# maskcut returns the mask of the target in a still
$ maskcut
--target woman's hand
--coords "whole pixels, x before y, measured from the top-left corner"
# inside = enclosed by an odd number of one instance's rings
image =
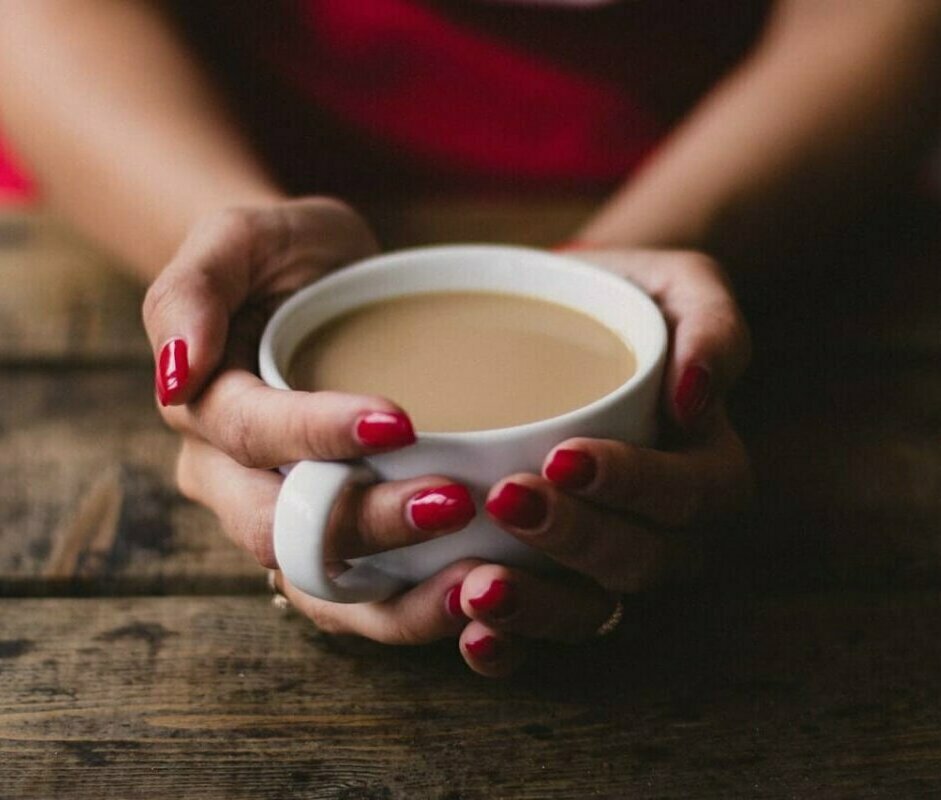
[[[664,381],[662,449],[645,448],[616,441],[575,438],[561,443],[546,456],[541,475],[523,473],[509,476],[492,487],[485,507],[493,520],[509,533],[577,573],[573,578],[547,578],[487,563],[466,574],[461,589],[461,609],[473,620],[461,634],[461,650],[470,667],[485,675],[507,675],[523,658],[527,637],[576,642],[590,638],[611,613],[620,594],[638,592],[695,572],[698,556],[697,528],[740,510],[751,491],[747,453],[724,412],[723,398],[749,361],[749,334],[720,267],[706,257],[695,253],[640,251],[580,251],[578,256],[630,279],[650,293],[661,307],[671,331],[672,349]]]
[[[144,319],[157,361],[156,388],[165,421],[184,435],[177,476],[182,493],[215,511],[228,535],[267,568],[276,568],[272,536],[274,509],[282,479],[273,468],[303,459],[349,459],[410,445],[415,436],[405,411],[382,397],[270,389],[255,373],[257,344],[267,318],[283,298],[331,270],[377,252],[376,242],[363,220],[347,206],[331,199],[311,199],[222,212],[199,224],[149,290],[144,305]],[[333,518],[327,546],[338,561],[411,544],[464,528],[476,511],[467,490],[444,477],[432,475],[351,490],[341,501]],[[453,591],[474,564],[455,564],[418,587],[386,603],[350,606],[322,602],[285,586],[281,587],[325,631],[360,634],[384,642],[419,643],[458,633],[466,622]]]

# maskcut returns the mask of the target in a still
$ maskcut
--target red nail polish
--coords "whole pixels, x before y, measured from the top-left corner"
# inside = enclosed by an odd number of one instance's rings
[[[680,378],[675,395],[675,403],[679,419],[684,424],[689,424],[702,413],[708,402],[710,394],[710,373],[703,367],[694,365],[687,368]]]
[[[544,471],[546,477],[554,483],[565,489],[581,489],[586,487],[594,480],[596,473],[596,464],[593,457],[582,451],[566,449],[558,449],[553,454]]]
[[[537,528],[545,519],[547,512],[547,504],[542,495],[535,491],[515,483],[509,482],[504,484],[499,493],[486,502],[486,510],[500,521],[515,527],[526,529]]]
[[[500,647],[498,641],[495,637],[487,635],[475,641],[469,641],[465,642],[465,648],[472,657],[483,662],[492,662],[498,659]]]
[[[494,580],[482,595],[470,599],[469,603],[474,609],[496,618],[509,617],[516,609],[516,601],[515,590],[512,584],[503,580]]]
[[[408,503],[408,513],[414,526],[425,531],[436,531],[462,528],[475,516],[475,505],[467,488],[459,484],[449,484],[424,490],[413,496]]]
[[[164,407],[177,401],[181,393],[185,389],[189,376],[189,369],[187,347],[185,340],[181,338],[175,338],[167,342],[161,350],[158,357],[155,378],[155,386],[159,401]]]
[[[412,444],[416,441],[414,430],[410,420],[404,413],[371,412],[359,417],[355,427],[355,434],[360,443],[370,448],[380,449],[401,447]]]
[[[445,605],[450,615],[458,619],[468,619],[463,612],[461,601],[461,594],[462,584],[459,584],[449,589],[445,596]]]

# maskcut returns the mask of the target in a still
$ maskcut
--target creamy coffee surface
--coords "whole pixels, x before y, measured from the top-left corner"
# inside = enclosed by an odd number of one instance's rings
[[[621,338],[590,316],[552,302],[510,294],[456,291],[413,294],[372,303],[335,318],[308,335],[292,357],[287,381],[294,387],[313,391],[324,389],[389,397],[407,412],[419,432],[473,431],[508,427],[557,416],[593,402],[623,384],[637,370],[634,354]]]

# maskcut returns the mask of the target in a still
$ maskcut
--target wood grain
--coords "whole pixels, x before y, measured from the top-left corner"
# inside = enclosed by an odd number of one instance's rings
[[[941,602],[936,592],[894,594],[821,594],[793,598],[687,597],[668,608],[634,609],[634,637],[576,650],[541,648],[520,676],[505,685],[475,677],[462,666],[452,644],[428,649],[392,649],[322,637],[300,618],[279,615],[263,598],[198,598],[6,601],[0,632],[0,794],[22,800],[51,797],[304,798],[380,798],[384,800],[603,797],[927,797],[941,790],[941,696],[938,692]]]
[[[211,514],[178,496],[173,483],[178,437],[164,427],[154,407],[149,368],[85,369],[71,370],[25,369],[0,373],[0,502],[0,594],[82,592],[122,592],[145,593],[176,591],[259,591],[264,584],[258,564],[224,538]]]

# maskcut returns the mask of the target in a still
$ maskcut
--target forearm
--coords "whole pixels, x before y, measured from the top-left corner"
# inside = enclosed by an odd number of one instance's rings
[[[579,232],[578,239],[606,244],[691,247],[746,256],[773,238],[841,204],[848,204],[885,182],[891,174],[908,176],[924,146],[938,131],[938,76],[941,4],[906,0],[832,0],[799,0],[783,4],[758,51],[702,104],[642,170]]]
[[[74,224],[124,259],[145,279],[151,279],[172,254],[194,220],[216,208],[277,197],[278,191],[239,134],[212,86],[155,5],[145,0],[0,0],[0,125],[39,180],[45,198]]]

